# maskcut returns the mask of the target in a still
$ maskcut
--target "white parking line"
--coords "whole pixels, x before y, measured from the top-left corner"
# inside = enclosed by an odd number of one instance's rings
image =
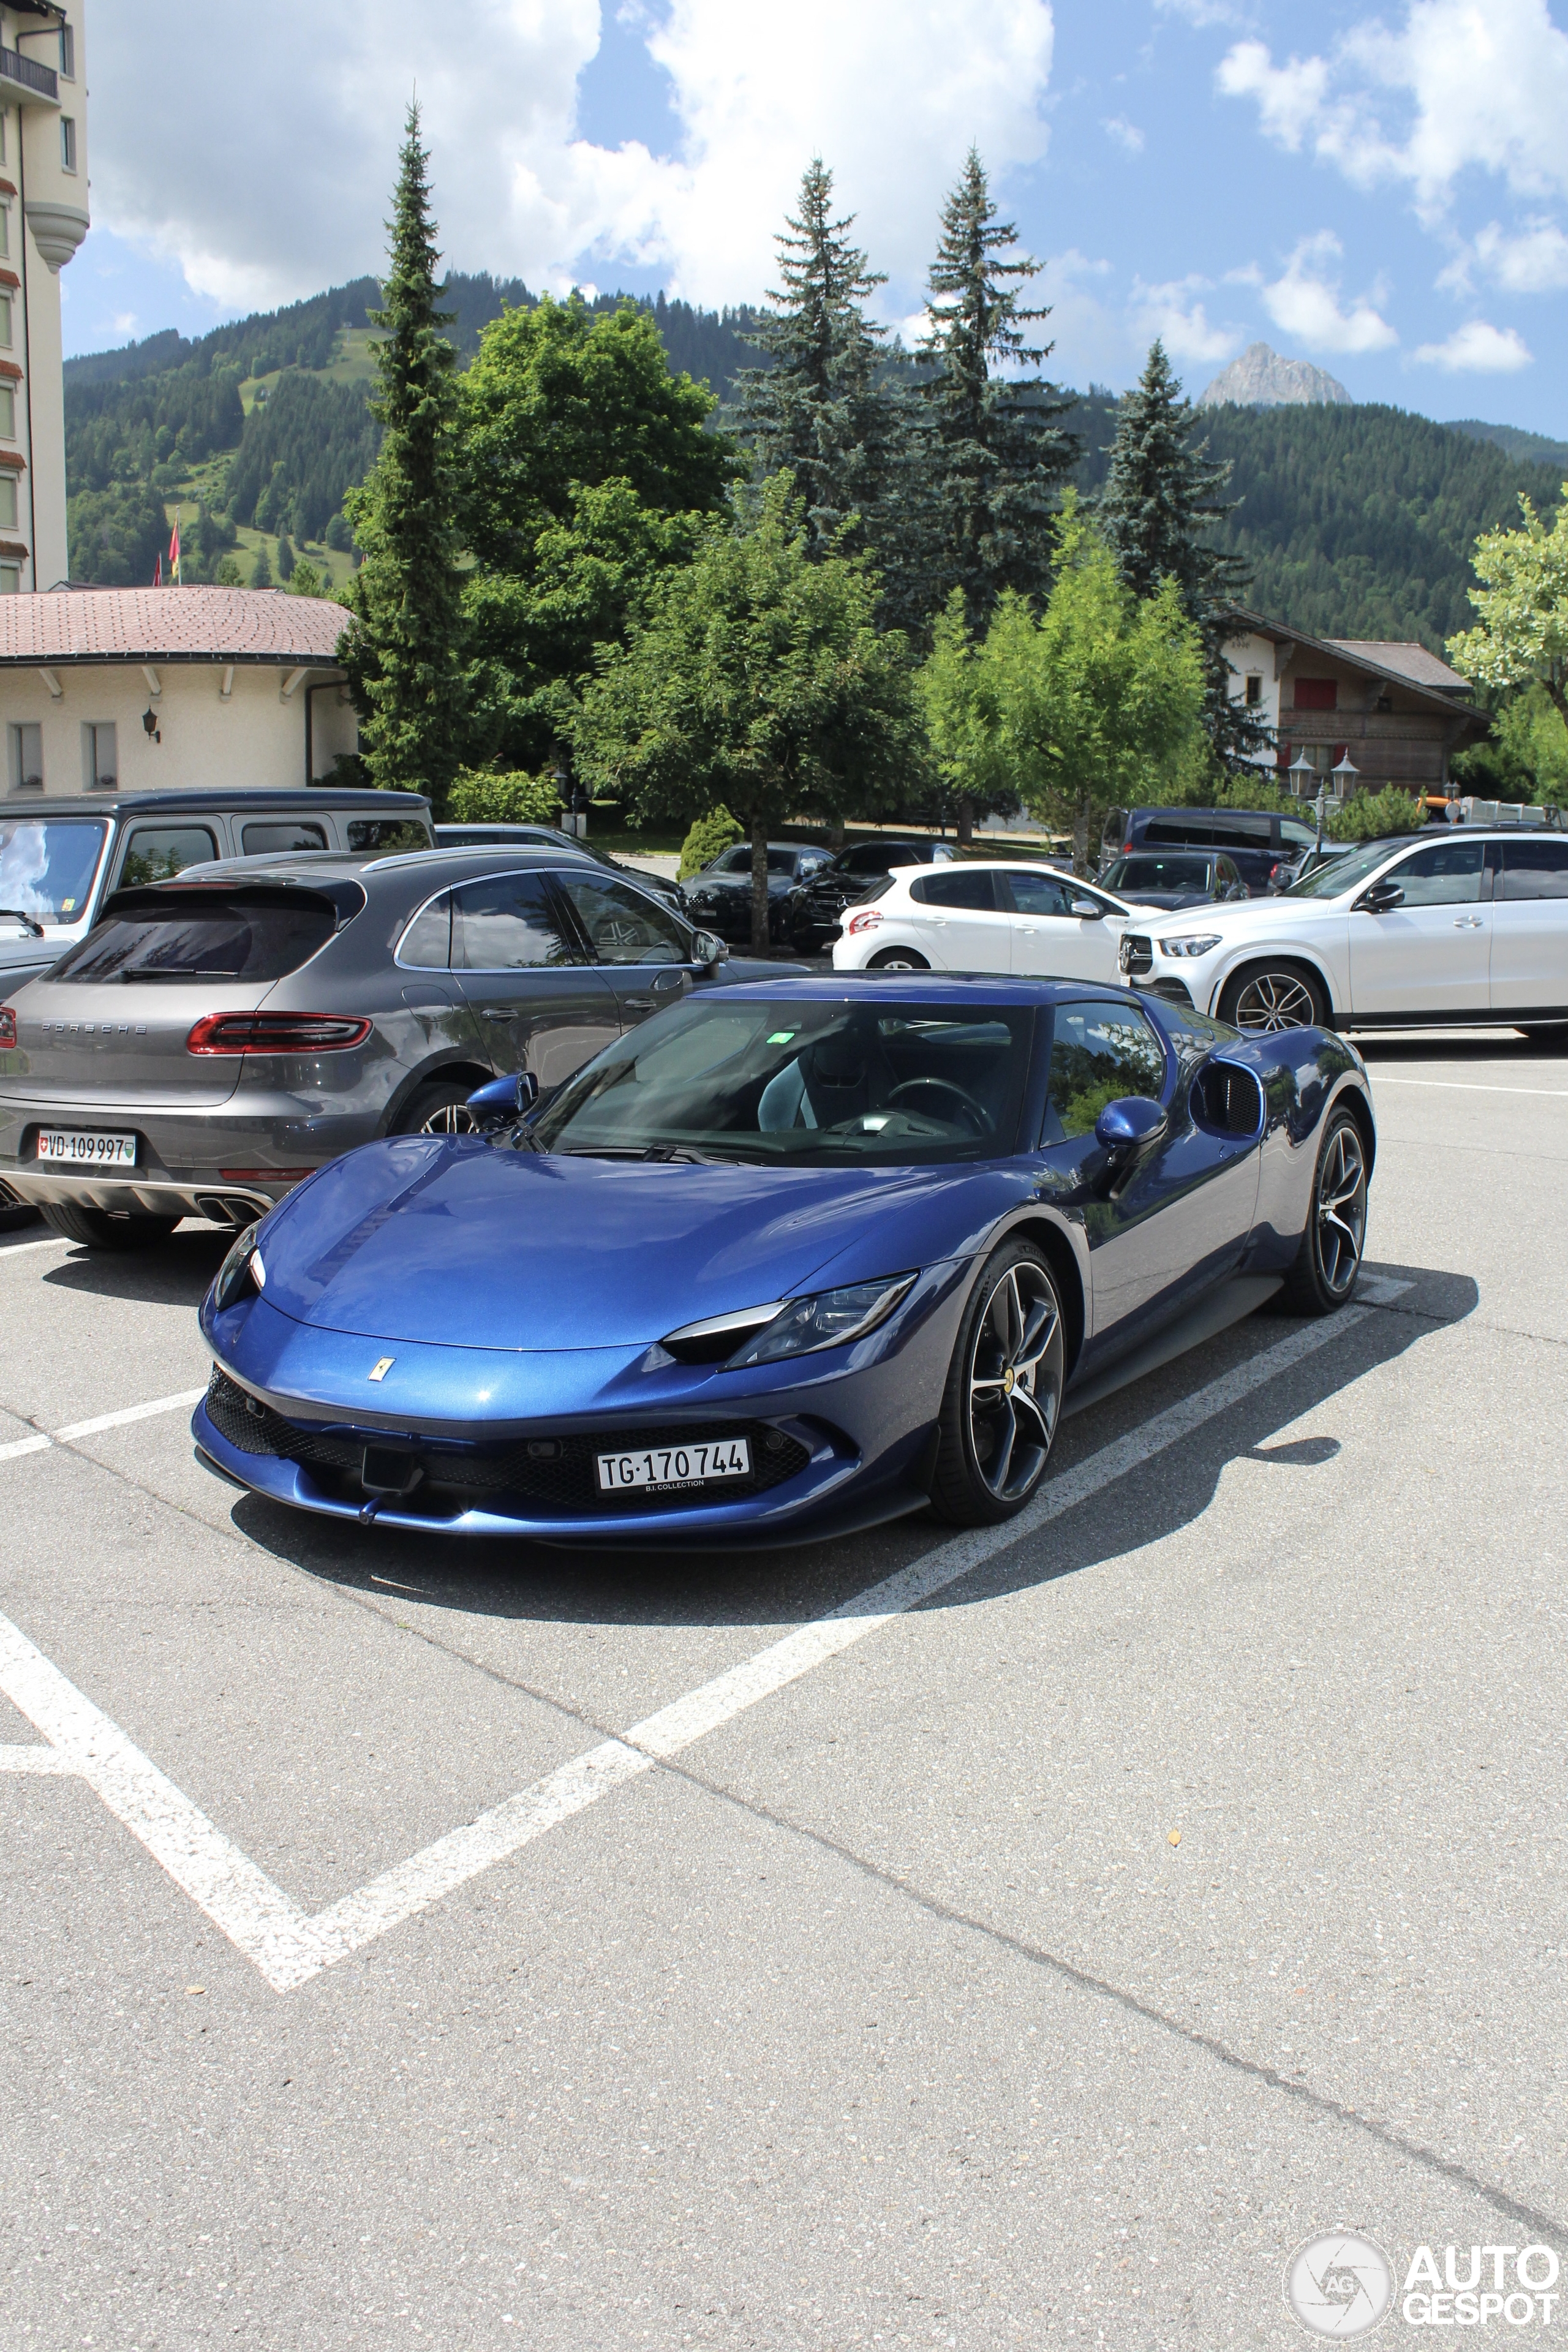
[[[1373,1088],[1387,1085],[1402,1085],[1457,1090],[1490,1092],[1552,1099],[1568,1099],[1568,1090],[1446,1080],[1379,1072],[1373,1065]]]
[[[1335,1317],[1306,1324],[1053,1480],[1025,1512],[1001,1526],[958,1535],[817,1622],[807,1624],[531,1785],[312,1917],[307,1915],[205,1816],[9,1622],[0,1617],[0,1689],[121,1821],[278,1991],[291,1990],[645,1772],[1030,1537],[1366,1319],[1372,1307],[1356,1305]],[[1384,1277],[1377,1289],[1386,1298],[1411,1286]]]
[[[0,1770],[27,1774],[71,1774],[77,1771],[77,1766],[58,1748],[48,1745],[0,1745]]]
[[[47,1449],[58,1443],[68,1444],[99,1433],[195,1405],[206,1392],[204,1388],[168,1396],[67,1425],[51,1433],[40,1433],[0,1445],[0,1462]]]

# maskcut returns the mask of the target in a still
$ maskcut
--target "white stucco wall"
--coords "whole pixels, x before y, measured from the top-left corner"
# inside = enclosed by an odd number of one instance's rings
[[[1282,681],[1275,677],[1276,648],[1273,641],[1250,633],[1245,636],[1226,643],[1225,650],[1230,671],[1230,690],[1233,700],[1244,704],[1246,677],[1248,673],[1262,677],[1261,701],[1252,708],[1253,715],[1275,732],[1279,727]],[[1273,768],[1272,751],[1256,756],[1259,765]]]
[[[322,686],[311,699],[314,776],[331,776],[334,754],[357,749],[357,719],[328,670],[309,671],[286,703],[279,695],[290,671],[274,666],[234,666],[229,697],[222,697],[223,667],[201,665],[153,665],[162,692],[154,697],[140,665],[87,664],[61,667],[53,673],[62,691],[57,700],[37,669],[0,669],[0,799],[11,793],[15,775],[12,726],[26,722],[41,726],[45,795],[81,794],[89,783],[83,731],[88,724],[115,724],[118,791],[146,791],[193,788],[300,789],[305,782],[305,694],[308,685]],[[142,715],[151,708],[161,741],[145,732]]]

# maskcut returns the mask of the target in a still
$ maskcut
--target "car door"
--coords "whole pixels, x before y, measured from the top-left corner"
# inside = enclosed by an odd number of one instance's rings
[[[1378,877],[1377,887],[1394,885],[1404,893],[1398,903],[1374,913],[1361,894],[1353,903],[1349,919],[1350,1008],[1352,1017],[1388,1019],[1403,1014],[1428,1022],[1488,1011],[1490,1002],[1491,901],[1483,896],[1487,884],[1484,842],[1447,837],[1425,845]]]
[[[942,871],[916,877],[910,885],[910,899],[919,927],[918,936],[929,944],[932,961],[947,971],[1005,973],[1013,969],[1015,919],[1003,891],[998,892],[996,870],[989,866],[955,865]]]
[[[569,903],[585,945],[615,1000],[619,1029],[630,1029],[657,1011],[679,1001],[707,971],[692,960],[693,932],[670,908],[630,885],[587,869],[560,869],[553,877]]]
[[[452,891],[451,969],[476,1023],[482,1052],[498,1072],[532,1071],[543,1092],[558,1086],[619,1035],[620,1022],[615,995],[605,978],[591,962],[577,935],[569,908],[556,893],[548,872],[535,867],[490,876],[460,885]]]
[[[1013,906],[1013,971],[1113,985],[1118,978],[1117,955],[1121,926],[1109,920],[1110,903],[1071,878],[1036,868],[1008,869],[999,879]],[[1096,918],[1074,914],[1074,903],[1091,903],[1104,910]]]
[[[1490,845],[1489,858],[1493,878],[1490,961],[1490,1004],[1492,1011],[1568,1011],[1568,835],[1533,833]]]
[[[1239,1260],[1255,1214],[1258,1181],[1258,1138],[1223,1139],[1202,1133],[1193,1117],[1184,1066],[1141,1007],[1110,1000],[1090,1000],[1055,1007],[1051,1060],[1040,1151],[1047,1173],[1042,1190],[1082,1215],[1089,1250],[1093,1328],[1084,1361],[1100,1362],[1138,1342]],[[1094,1138],[1095,1122],[1107,1102],[1131,1095],[1168,1100],[1170,1124],[1161,1142],[1140,1155],[1123,1175],[1107,1181],[1104,1152]]]

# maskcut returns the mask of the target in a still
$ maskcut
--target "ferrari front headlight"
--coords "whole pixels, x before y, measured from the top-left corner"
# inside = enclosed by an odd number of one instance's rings
[[[864,1337],[888,1318],[910,1289],[917,1276],[910,1273],[844,1286],[792,1301],[744,1347],[729,1360],[729,1369],[746,1368],[848,1343]]]
[[[256,1244],[259,1220],[247,1226],[235,1241],[224,1260],[214,1283],[214,1303],[219,1311],[228,1308],[247,1293],[259,1294],[265,1283],[265,1269]]]

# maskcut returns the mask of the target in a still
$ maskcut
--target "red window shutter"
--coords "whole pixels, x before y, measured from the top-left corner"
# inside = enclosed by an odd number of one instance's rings
[[[1298,677],[1295,682],[1295,708],[1300,710],[1334,711],[1337,708],[1337,679]]]

